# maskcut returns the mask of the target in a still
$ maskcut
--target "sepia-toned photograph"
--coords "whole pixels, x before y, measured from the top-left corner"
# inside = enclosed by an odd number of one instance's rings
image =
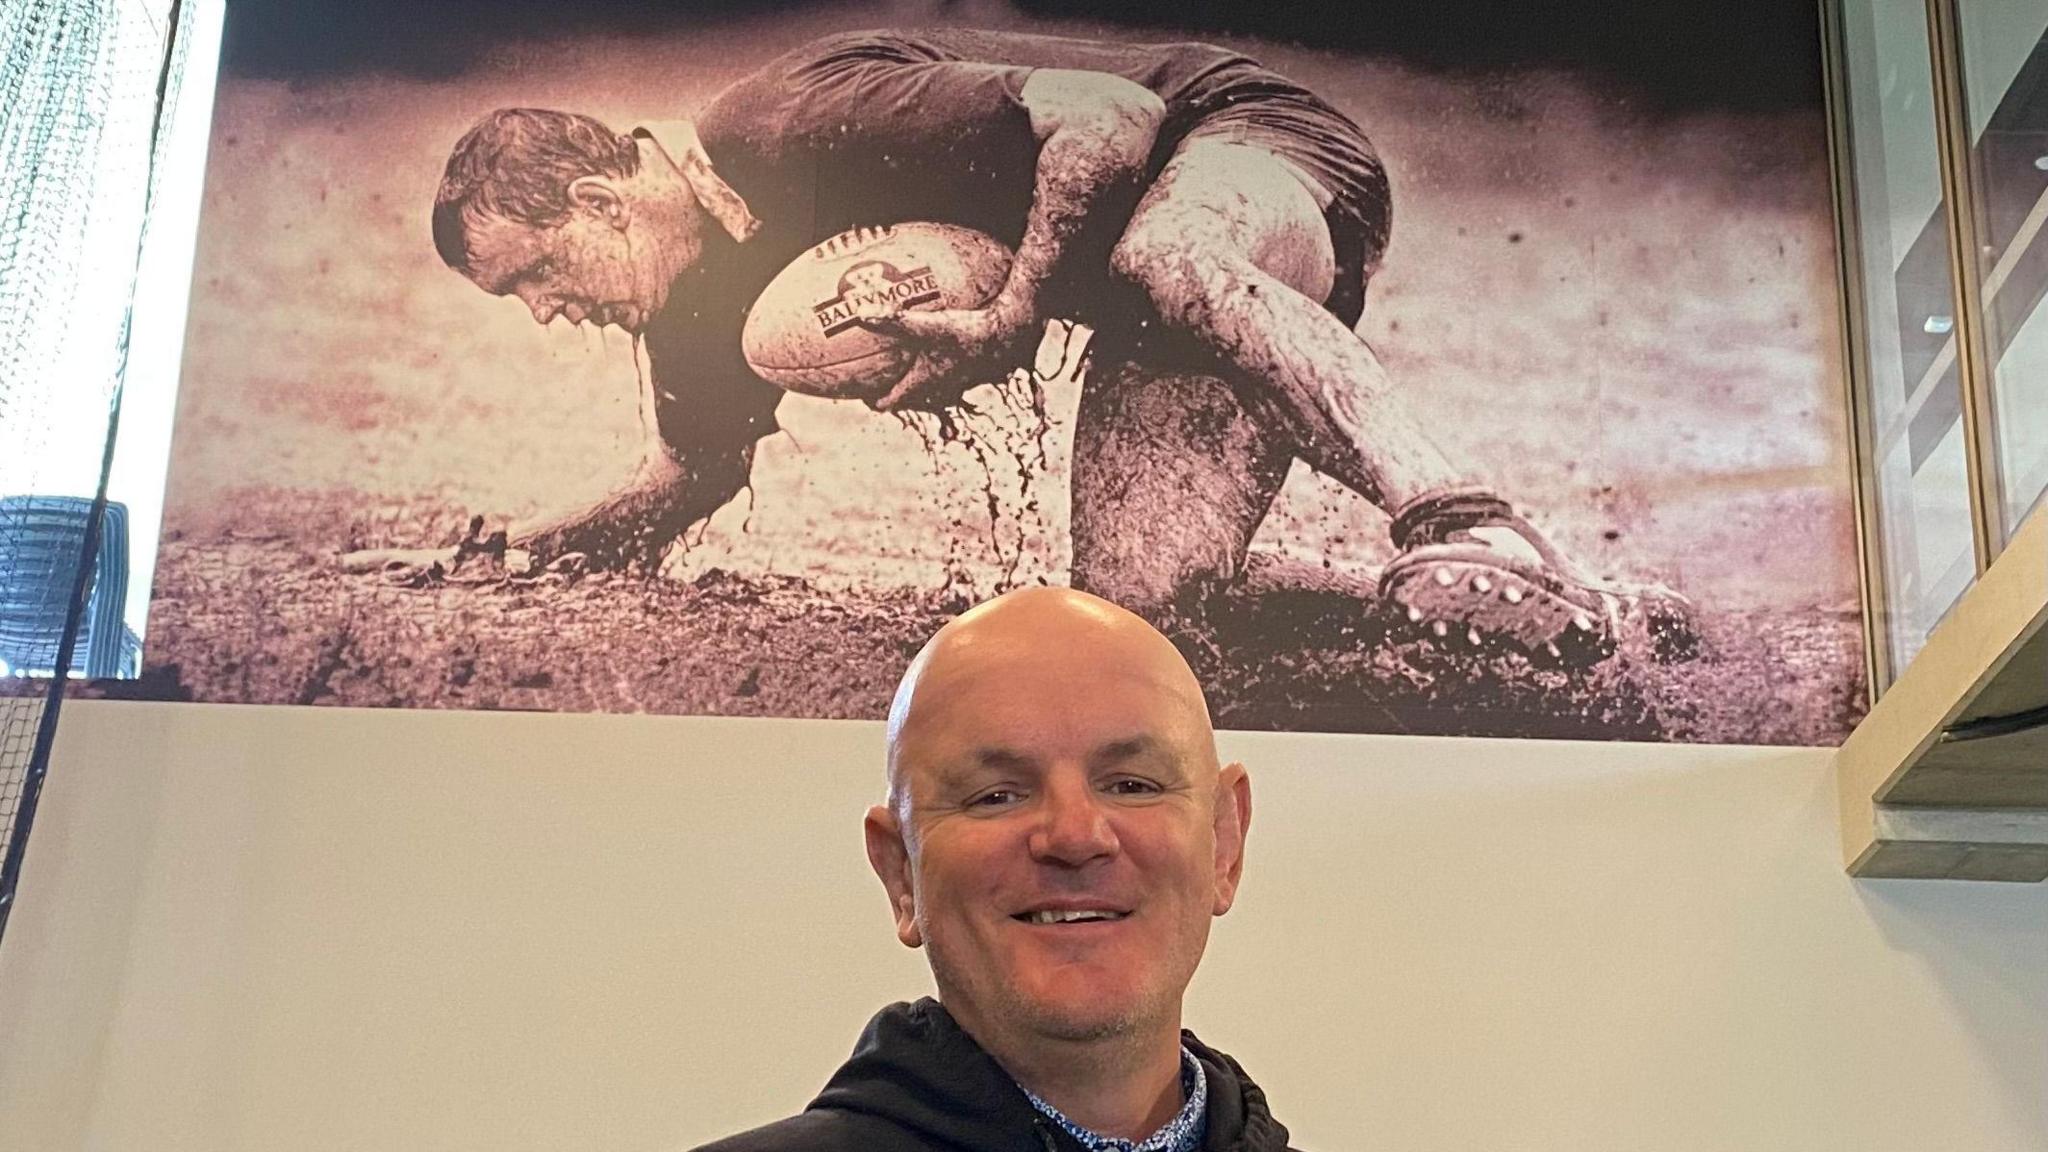
[[[881,718],[903,662],[936,626],[989,595],[1032,584],[1071,585],[1123,604],[1165,630],[1202,678],[1219,728],[1780,744],[1836,744],[1862,715],[1866,691],[1816,16],[1769,3],[1593,5],[1549,28],[1516,5],[1407,1],[1343,20],[1255,6],[968,2],[350,6],[262,0],[229,8],[141,692],[159,698],[254,703]]]

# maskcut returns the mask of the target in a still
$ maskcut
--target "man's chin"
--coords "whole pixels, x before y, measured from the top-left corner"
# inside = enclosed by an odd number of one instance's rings
[[[1138,1027],[1145,1015],[1138,996],[1077,995],[1078,989],[1064,989],[1058,994],[1035,996],[1020,991],[1013,999],[1012,1008],[1030,1031],[1048,1039],[1075,1042],[1097,1041],[1125,1034]]]
[[[1046,1039],[1072,1043],[1097,1042],[1128,1034],[1135,1030],[1139,1022],[1135,1011],[1111,1011],[1099,1005],[1061,1007],[1035,1004],[1027,1013],[1027,1023],[1031,1031]]]
[[[992,964],[982,967],[978,979],[956,980],[944,949],[929,954],[943,1003],[1008,1034],[1033,1035],[1049,1041],[1086,1043],[1126,1035],[1138,1030],[1167,1004],[1166,989],[1153,987],[1138,973],[1090,965]]]
[[[629,334],[637,335],[644,330],[650,311],[633,304],[614,304],[601,307],[591,312],[588,317],[589,322],[599,327],[617,327]]]

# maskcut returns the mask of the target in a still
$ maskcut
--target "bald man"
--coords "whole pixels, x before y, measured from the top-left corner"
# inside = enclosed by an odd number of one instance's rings
[[[954,1152],[1192,1152],[1202,1149],[1284,1152],[1289,1137],[1241,1066],[1181,1029],[1182,997],[1204,951],[1211,919],[1232,907],[1242,870],[1251,794],[1243,765],[1220,766],[1202,690],[1176,648],[1142,619],[1103,600],[1070,589],[1032,588],[980,605],[941,629],[910,664],[893,702],[887,731],[888,797],[865,816],[866,853],[887,894],[898,940],[927,952],[938,998],[887,1007],[871,1021],[850,1059],[802,1114],[711,1145],[707,1152],[950,1150]]]

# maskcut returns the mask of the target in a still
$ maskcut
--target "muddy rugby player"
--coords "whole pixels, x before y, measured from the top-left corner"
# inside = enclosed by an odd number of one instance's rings
[[[946,411],[970,388],[1028,363],[1048,317],[1081,319],[1097,331],[1075,434],[1072,583],[1158,619],[1240,576],[1252,537],[1297,456],[1388,512],[1397,556],[1382,573],[1379,592],[1399,623],[1455,645],[1504,645],[1541,657],[1587,662],[1609,652],[1626,613],[1645,605],[1666,621],[1682,617],[1684,601],[1660,589],[1623,588],[1581,575],[1503,498],[1446,457],[1403,406],[1373,349],[1353,330],[1390,231],[1386,172],[1360,128],[1309,90],[1230,50],[1194,43],[1140,45],[965,30],[835,34],[787,53],[727,88],[695,117],[617,132],[590,116],[531,108],[488,114],[455,144],[433,207],[432,233],[444,262],[490,293],[519,298],[537,320],[617,325],[644,341],[659,438],[631,482],[600,503],[515,538],[536,564],[577,552],[595,566],[643,564],[746,486],[756,441],[775,432],[780,391],[747,368],[739,342],[747,307],[780,269],[810,246],[854,226],[929,220],[982,230],[1017,252],[1005,285],[979,310],[904,312],[873,322],[919,349],[908,375],[869,405],[879,411]]]

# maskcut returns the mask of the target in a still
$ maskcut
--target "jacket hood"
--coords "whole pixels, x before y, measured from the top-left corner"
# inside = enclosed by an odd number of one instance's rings
[[[932,1145],[976,1152],[1043,1152],[1047,1145],[1040,1133],[1051,1131],[1010,1076],[962,1029],[935,999],[925,998],[913,1003],[898,1003],[885,1008],[870,1021],[851,1056],[808,1108],[873,1116],[911,1132]],[[1269,1112],[1264,1094],[1233,1059],[1202,1044],[1191,1033],[1183,1032],[1183,1041],[1205,1068],[1210,1089],[1204,1149],[1210,1152],[1285,1152],[1289,1134]]]

